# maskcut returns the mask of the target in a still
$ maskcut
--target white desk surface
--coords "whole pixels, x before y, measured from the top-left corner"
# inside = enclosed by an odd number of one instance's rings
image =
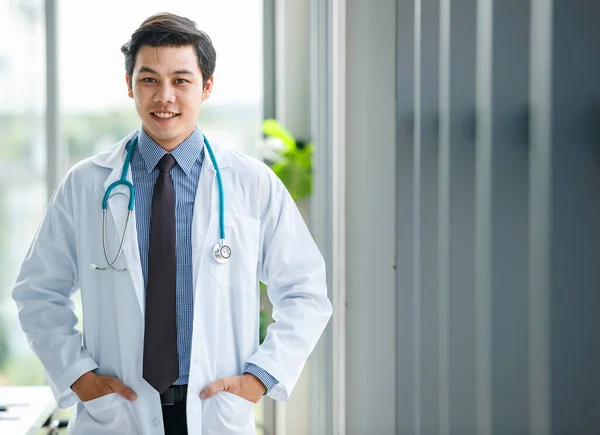
[[[5,406],[9,409],[5,412],[0,411],[0,435],[33,435],[46,421],[56,409],[56,403],[49,386],[21,386],[19,387],[0,387],[0,407]]]

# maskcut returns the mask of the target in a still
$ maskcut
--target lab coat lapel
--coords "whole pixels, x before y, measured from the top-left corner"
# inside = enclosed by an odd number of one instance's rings
[[[205,259],[202,257],[206,247],[206,243],[209,243],[209,228],[211,219],[212,211],[218,209],[213,205],[214,197],[213,191],[216,181],[215,179],[216,173],[212,166],[207,163],[208,156],[205,157],[200,175],[194,203],[192,234],[192,247],[194,283],[198,283],[200,267]]]
[[[129,221],[123,249],[123,254],[125,261],[121,259],[117,262],[116,266],[121,268],[127,265],[132,269],[128,272],[120,272],[110,271],[102,273],[120,273],[124,274],[129,273],[131,276],[133,287],[137,297],[143,318],[145,310],[145,295],[140,258],[136,223],[135,206]],[[114,239],[114,246],[118,249],[127,220],[127,216],[129,196],[129,190],[125,185],[120,185],[113,190],[113,194],[122,193],[126,195],[113,195],[108,204],[109,216],[107,216],[107,238],[110,237]],[[111,172],[104,184],[104,192],[113,183],[120,179],[126,154],[125,148],[126,140],[115,151],[115,155],[109,159]],[[131,166],[130,165],[126,179],[130,182],[132,182]],[[115,255],[109,252],[109,258]]]
[[[194,270],[194,283],[198,284],[198,279],[203,276],[199,272],[201,267],[207,264],[203,254],[207,251],[206,243],[215,244],[218,240],[218,228],[215,232],[214,226],[218,224],[219,201],[218,188],[216,177],[216,171],[207,149],[205,149],[205,157],[203,163],[195,198],[194,206],[192,232],[192,250]],[[212,148],[219,167],[222,170],[230,166],[230,161],[226,151],[213,144]],[[212,233],[216,235],[213,241]],[[215,220],[215,213],[217,217]]]
[[[218,193],[216,177],[216,172],[206,153],[198,183],[194,205],[192,232],[192,249],[194,289],[194,319],[189,386],[188,391],[198,393],[208,383],[213,380],[215,375],[216,335],[217,326],[215,321],[218,293],[210,269],[212,259],[211,250],[212,246],[217,242],[218,212]],[[188,394],[188,408],[198,409],[202,407],[198,394]],[[198,432],[191,429],[190,433]]]

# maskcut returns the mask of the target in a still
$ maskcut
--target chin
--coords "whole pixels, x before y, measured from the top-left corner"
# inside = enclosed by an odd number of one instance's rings
[[[156,122],[153,118],[148,118],[144,124],[144,130],[156,141],[172,141],[181,138],[183,141],[196,127],[196,123],[191,123],[188,125],[181,122],[182,120],[178,119],[176,123],[172,123],[172,125],[162,125]]]

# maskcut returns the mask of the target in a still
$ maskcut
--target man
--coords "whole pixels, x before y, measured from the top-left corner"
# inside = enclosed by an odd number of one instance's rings
[[[123,47],[128,91],[143,125],[110,149],[73,167],[52,197],[42,223],[23,264],[13,293],[23,328],[36,355],[40,358],[60,407],[76,405],[68,430],[74,434],[254,434],[253,406],[265,393],[278,400],[287,400],[308,357],[331,316],[332,308],[326,294],[324,262],[286,188],[264,164],[244,155],[208,143],[197,124],[200,106],[211,95],[216,55],[209,37],[188,19],[165,13],[147,18]],[[258,346],[259,280],[267,284],[275,322],[269,326],[263,345]],[[84,320],[82,333],[75,329],[77,322],[70,297],[77,288],[81,290]],[[114,187],[105,215],[102,210],[104,194]],[[133,190],[134,206],[130,226],[127,214]],[[116,183],[124,177],[132,184]]]

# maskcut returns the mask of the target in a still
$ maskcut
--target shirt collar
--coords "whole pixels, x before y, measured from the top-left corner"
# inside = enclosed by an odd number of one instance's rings
[[[188,175],[193,165],[203,154],[203,134],[197,126],[193,133],[174,149],[171,153],[182,170]],[[148,135],[142,127],[138,139],[138,148],[146,165],[147,170],[149,173],[153,171],[160,160],[167,152],[151,138]]]

